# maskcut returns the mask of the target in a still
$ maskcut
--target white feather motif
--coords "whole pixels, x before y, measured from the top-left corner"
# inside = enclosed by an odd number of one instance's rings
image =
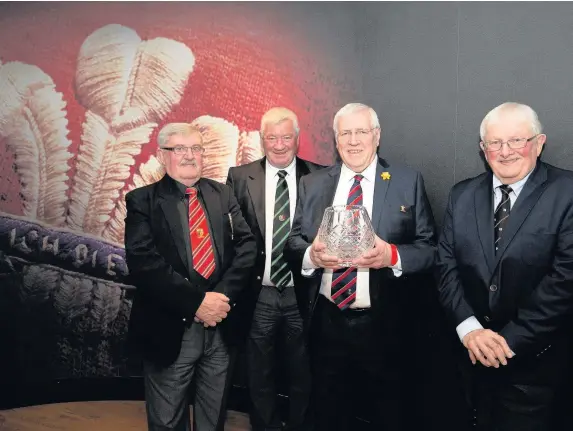
[[[205,152],[203,158],[203,167],[202,176],[221,182],[225,182],[229,168],[236,165],[237,152],[239,137],[239,130],[237,126],[223,119],[209,116],[201,116],[194,120],[191,124],[197,127],[201,130]]]
[[[18,62],[10,62],[0,67],[0,135],[14,154],[16,169],[22,185],[22,190],[24,214],[31,218],[41,220],[48,224],[57,226],[63,224],[65,218],[67,198],[68,161],[72,155],[68,151],[69,144],[65,104],[61,93],[57,92],[51,78],[37,67]]]
[[[236,161],[237,165],[241,165],[249,163],[253,161],[258,160],[264,156],[263,150],[260,137],[260,133],[257,131],[252,131],[250,132],[241,132],[239,139],[239,142]]]
[[[125,196],[131,190],[159,181],[165,175],[165,171],[163,165],[161,165],[156,157],[151,156],[148,162],[144,163],[139,166],[139,174],[134,174],[133,179],[133,183],[122,193],[122,197],[118,200],[115,210],[106,230],[103,233],[103,238],[112,241],[117,244],[123,244],[124,240],[125,222],[126,211]]]
[[[130,168],[141,151],[141,146],[147,144],[154,129],[181,99],[194,65],[194,57],[190,49],[182,43],[162,38],[143,42],[132,29],[114,24],[99,28],[86,39],[80,50],[76,76],[76,89],[78,100],[87,110],[79,152],[76,176],[72,190],[68,226],[91,234],[115,238],[115,233],[107,234],[108,230],[117,231],[116,227],[109,226],[123,188],[130,175]]]

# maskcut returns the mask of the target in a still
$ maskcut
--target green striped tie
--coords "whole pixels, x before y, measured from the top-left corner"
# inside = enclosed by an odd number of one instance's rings
[[[290,231],[290,208],[288,184],[285,178],[287,173],[281,169],[278,173],[279,178],[276,189],[274,210],[272,247],[271,262],[271,272],[270,277],[273,284],[281,290],[287,285],[291,278],[291,274],[283,255],[283,249]]]

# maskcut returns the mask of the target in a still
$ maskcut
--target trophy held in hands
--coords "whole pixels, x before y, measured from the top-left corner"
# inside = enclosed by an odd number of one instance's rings
[[[374,247],[375,241],[375,236],[370,218],[364,206],[360,205],[341,205],[326,208],[321,224],[318,235],[320,241],[326,245],[326,254],[338,257],[342,261],[341,266],[346,267],[352,266],[352,261],[359,258],[366,251]]]

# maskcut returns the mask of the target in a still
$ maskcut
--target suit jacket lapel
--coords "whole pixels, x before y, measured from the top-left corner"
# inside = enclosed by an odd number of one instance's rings
[[[296,158],[296,186],[298,191],[298,187],[301,177],[310,173],[310,171],[306,163],[301,159],[297,157]],[[298,192],[297,194],[297,200],[298,198]]]
[[[391,173],[388,165],[385,160],[379,159],[376,170],[374,189],[374,196],[372,212],[372,224],[375,232],[382,232],[380,225],[387,191],[391,181]],[[390,174],[390,178],[386,180],[382,178],[383,172],[387,172]]]
[[[494,267],[498,264],[501,258],[525,220],[538,201],[540,196],[547,186],[547,172],[546,168],[542,163],[538,161],[538,165],[527,181],[512,208],[502,236],[502,244],[496,255]]]
[[[475,192],[474,198],[475,214],[478,233],[485,259],[487,263],[490,273],[492,273],[494,268],[494,246],[493,223],[493,200],[492,175],[490,174],[485,176],[481,183],[478,186]]]
[[[175,244],[176,248],[181,260],[190,273],[190,270],[186,243],[184,234],[185,230],[182,224],[177,207],[180,201],[180,196],[174,188],[170,178],[166,174],[160,183],[159,198],[159,203],[165,217],[170,230],[172,239]]]
[[[222,220],[222,216],[229,208],[222,208],[221,202],[219,194],[210,186],[204,182],[200,186],[201,195],[205,208],[206,216],[211,227],[215,253],[219,267],[222,263],[222,256],[224,256],[224,244]]]
[[[264,157],[259,164],[255,164],[253,172],[249,176],[249,180],[247,184],[248,190],[255,212],[257,223],[264,242],[265,240],[265,232],[266,228],[265,217],[265,185],[266,181],[265,176],[265,168],[266,160]]]

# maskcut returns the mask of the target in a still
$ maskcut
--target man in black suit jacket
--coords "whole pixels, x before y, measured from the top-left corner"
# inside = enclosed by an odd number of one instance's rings
[[[275,382],[278,376],[276,360],[276,346],[280,341],[284,346],[284,363],[288,371],[288,391],[290,406],[288,429],[295,430],[304,426],[310,393],[310,373],[307,354],[303,337],[303,323],[297,306],[292,275],[282,256],[282,251],[292,223],[297,196],[298,183],[301,177],[320,168],[317,164],[296,157],[299,145],[299,130],[297,116],[287,108],[275,107],[264,114],[261,121],[261,136],[266,158],[242,166],[230,168],[227,183],[232,188],[247,222],[256,239],[258,252],[250,286],[240,304],[244,333],[248,335],[246,347],[249,390],[252,402],[251,421],[254,430],[280,430],[282,426],[276,403]]]
[[[505,103],[490,111],[482,122],[480,130],[482,151],[492,171],[456,184],[451,191],[438,248],[438,274],[440,300],[456,326],[457,333],[467,351],[463,363],[467,366],[468,388],[477,416],[478,429],[492,431],[535,431],[549,429],[550,406],[558,383],[570,358],[567,353],[573,295],[573,174],[537,160],[546,140],[536,113],[529,106],[513,103]]]
[[[402,429],[400,377],[401,339],[399,331],[407,310],[399,306],[409,280],[431,269],[435,258],[434,221],[420,172],[389,163],[377,157],[380,135],[379,121],[374,110],[366,105],[353,103],[345,106],[336,114],[333,125],[341,163],[306,176],[301,180],[294,224],[285,249],[285,255],[294,268],[301,268],[302,284],[296,286],[298,299],[302,314],[310,323],[310,344],[317,431],[353,430],[350,420],[360,410],[367,413],[375,429],[394,430]],[[347,205],[351,201],[365,206],[371,218],[376,235],[375,247],[353,262],[354,266],[346,271],[338,269],[340,260],[327,254],[317,235],[325,208],[334,205]]]
[[[173,123],[165,126],[158,135],[159,159],[166,169],[166,175],[158,182],[132,191],[126,195],[127,211],[125,237],[126,257],[133,283],[137,288],[130,319],[130,344],[143,355],[146,405],[149,431],[190,430],[187,390],[194,374],[196,378],[194,429],[200,431],[223,430],[225,384],[229,361],[228,345],[232,340],[224,320],[243,289],[247,286],[250,275],[249,269],[255,262],[256,244],[229,186],[201,177],[204,150],[200,131],[186,123]]]

